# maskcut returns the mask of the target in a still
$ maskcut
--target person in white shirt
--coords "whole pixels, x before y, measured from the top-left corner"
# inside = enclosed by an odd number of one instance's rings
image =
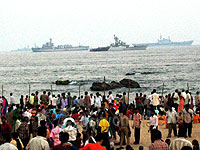
[[[174,105],[176,112],[178,112],[178,108],[180,101],[180,99],[178,93],[179,92],[177,88],[175,91],[175,93],[173,98],[174,104]]]
[[[66,124],[66,127],[64,128],[64,132],[67,132],[69,135],[69,142],[72,142],[72,144],[75,140],[76,142],[77,130],[74,126],[75,124],[70,120],[68,120]]]
[[[48,142],[46,140],[47,129],[44,127],[39,127],[38,130],[38,136],[35,137],[30,140],[26,148],[28,150],[50,150],[50,148]]]
[[[18,150],[18,148],[12,144],[8,143],[5,143],[0,146],[0,150]]]
[[[48,92],[48,96],[49,104],[50,104],[54,103],[52,102],[53,100],[52,96],[50,92]]]
[[[113,103],[111,102],[115,99],[114,98],[112,94],[112,91],[109,91],[109,103]]]
[[[13,97],[13,93],[10,93],[10,105],[16,104],[16,101],[14,95]]]
[[[158,127],[158,117],[156,116],[154,111],[153,110],[150,118],[150,128],[149,129],[151,133],[151,142],[153,143],[155,141],[154,137],[155,133],[155,129],[156,131]]]
[[[90,96],[91,104],[92,107],[94,105],[94,101],[95,101],[93,94],[91,92]]]
[[[169,109],[166,114],[166,116],[168,119],[168,130],[169,128],[168,137],[166,138],[171,138],[172,129],[173,129],[174,135],[175,136],[177,136],[177,131],[176,127],[177,119],[177,114],[175,110],[172,110],[172,108],[170,106]]]
[[[186,94],[185,105],[190,104],[191,104],[191,96],[188,90],[186,90]]]
[[[184,99],[185,101],[186,99],[186,94],[184,89],[183,88],[181,95]]]
[[[28,111],[25,107],[24,112],[25,110],[24,115],[24,117],[28,117],[29,121],[31,118],[32,114],[29,112]]]
[[[57,96],[56,98],[54,94],[52,97],[52,105],[55,106],[56,106],[58,100]]]
[[[191,142],[183,138],[178,138],[174,140],[173,140],[170,145],[169,148],[169,150],[180,150],[183,148],[181,147],[188,146],[192,148],[193,146]]]
[[[96,95],[95,104],[95,108],[96,106],[99,110],[101,107],[102,98],[99,93],[97,91]]]
[[[152,99],[152,103],[155,111],[156,107],[158,109],[157,107],[160,105],[160,101],[159,96],[156,92],[156,89],[153,90]]]

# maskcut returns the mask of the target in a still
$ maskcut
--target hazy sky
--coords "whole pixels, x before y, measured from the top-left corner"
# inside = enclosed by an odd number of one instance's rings
[[[35,43],[39,46],[48,41],[51,36],[55,45],[60,44],[85,45],[89,45],[93,47],[100,46],[106,46],[113,42],[113,34],[115,34],[123,41],[129,43],[127,44],[145,42],[156,42],[161,33],[165,37],[171,36],[172,41],[194,40],[196,45],[200,43],[200,0],[97,0],[19,0],[0,0],[0,50],[8,50],[22,48],[28,45],[32,47]]]

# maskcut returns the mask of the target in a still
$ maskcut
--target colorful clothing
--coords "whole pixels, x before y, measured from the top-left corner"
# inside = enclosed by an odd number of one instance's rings
[[[140,128],[142,116],[138,113],[134,115],[133,122],[133,126],[137,128]]]
[[[3,99],[2,105],[1,114],[5,115],[7,111],[8,103],[6,99]]]
[[[168,144],[160,140],[157,140],[149,146],[149,150],[169,150]]]
[[[182,96],[181,95],[179,104],[178,108],[178,112],[180,112],[184,110],[184,100]]]
[[[102,119],[99,123],[100,128],[101,126],[101,132],[103,133],[108,132],[108,127],[110,126],[109,122],[105,119]]]
[[[84,147],[79,150],[106,150],[106,148],[96,143],[90,143],[88,144]]]
[[[63,129],[58,126],[57,126],[53,129],[52,130],[50,136],[54,141],[54,146],[61,144],[61,141],[59,139],[59,133],[63,131]]]

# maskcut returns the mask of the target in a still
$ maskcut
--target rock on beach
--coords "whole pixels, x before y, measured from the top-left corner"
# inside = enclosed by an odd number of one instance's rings
[[[127,87],[127,89],[130,85],[130,88],[140,88],[140,87],[139,83],[131,79],[124,79],[119,82],[113,81],[110,83],[105,83],[105,88],[104,86],[104,82],[94,82],[90,88],[92,91],[104,91],[104,87],[105,89],[106,90],[110,90],[118,88]]]

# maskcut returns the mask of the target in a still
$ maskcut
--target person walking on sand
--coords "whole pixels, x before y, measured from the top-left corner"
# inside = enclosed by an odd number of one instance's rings
[[[152,111],[150,119],[150,124],[149,122],[150,126],[149,130],[151,134],[151,142],[153,143],[155,140],[154,135],[155,137],[155,130],[158,129],[158,118],[155,113],[155,111]]]
[[[133,121],[133,127],[131,128],[135,128],[135,140],[134,144],[136,145],[139,144],[140,140],[140,130],[142,117],[141,114],[140,114],[138,109],[136,109],[136,114],[134,114]]]

